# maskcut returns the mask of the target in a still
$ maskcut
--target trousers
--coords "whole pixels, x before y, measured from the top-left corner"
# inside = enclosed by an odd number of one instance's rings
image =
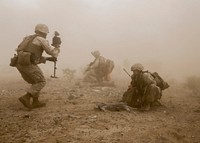
[[[39,97],[39,94],[42,89],[43,89],[46,84],[46,81],[42,71],[39,67],[38,65],[32,64],[31,64],[27,66],[23,66],[18,64],[16,67],[20,73],[22,77],[27,83],[31,84],[31,85],[27,92],[33,96],[31,97]]]

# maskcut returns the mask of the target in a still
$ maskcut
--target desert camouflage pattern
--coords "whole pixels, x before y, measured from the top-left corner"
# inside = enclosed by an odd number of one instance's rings
[[[140,73],[142,74],[135,76],[136,75],[132,75],[132,79],[130,87],[128,89],[123,95],[122,101],[126,103],[127,103],[127,105],[134,107],[138,107],[138,108],[143,104],[150,104],[160,99],[161,97],[161,90],[157,85],[156,87],[156,82],[153,77],[152,77],[150,73]]]
[[[34,97],[38,97],[39,95],[39,93],[44,86],[46,85],[46,81],[42,71],[41,70],[38,66],[39,65],[30,64],[32,65],[26,66],[22,66],[18,64],[17,67],[17,68],[21,75],[24,80],[30,84],[31,84],[31,85],[27,92],[31,94]]]
[[[114,62],[111,60],[105,58],[101,56],[100,56],[96,58],[95,59],[93,62],[92,61],[86,70],[85,73],[84,81],[91,82],[96,82],[109,81],[111,80],[111,76],[110,75],[114,68]]]

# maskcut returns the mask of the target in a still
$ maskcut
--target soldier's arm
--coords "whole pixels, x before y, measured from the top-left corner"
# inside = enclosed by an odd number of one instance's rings
[[[46,53],[54,57],[57,57],[60,52],[60,49],[58,48],[56,48],[50,45],[48,41],[48,40],[45,39],[41,37],[37,37],[38,41],[40,41],[40,43]]]
[[[97,68],[99,64],[99,60],[97,58],[90,67],[90,69],[92,69]]]

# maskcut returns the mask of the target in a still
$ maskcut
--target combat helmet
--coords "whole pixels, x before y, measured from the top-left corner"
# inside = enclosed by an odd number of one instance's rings
[[[37,31],[47,34],[49,33],[49,29],[47,25],[43,24],[37,24],[35,27],[35,33]]]
[[[100,56],[100,52],[97,50],[90,53],[95,57],[96,57]]]
[[[55,30],[54,34],[57,36],[59,36],[60,35],[57,30],[56,32]]]
[[[138,70],[139,71],[143,71],[144,67],[143,68],[142,64],[138,63],[135,64],[131,66],[131,71]]]

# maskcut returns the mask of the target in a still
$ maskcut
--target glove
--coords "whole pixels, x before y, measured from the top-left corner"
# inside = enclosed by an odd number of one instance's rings
[[[54,62],[58,61],[57,60],[57,58],[55,57],[47,57],[46,60]]]
[[[58,48],[54,48],[53,51],[54,51],[53,54],[54,52],[54,57],[58,57],[59,52],[60,54],[60,49]]]

